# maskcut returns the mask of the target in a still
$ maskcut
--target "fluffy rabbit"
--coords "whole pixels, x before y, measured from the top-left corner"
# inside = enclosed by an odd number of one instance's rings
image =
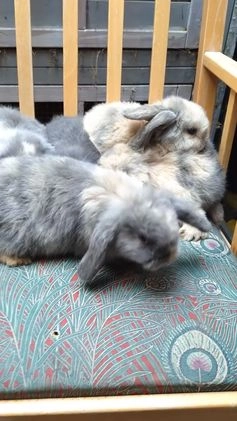
[[[153,271],[173,261],[176,255],[178,239],[178,218],[205,231],[209,230],[210,225],[202,210],[196,210],[193,205],[165,192],[159,192],[122,172],[107,170],[95,165],[67,158],[48,156],[31,158],[25,157],[6,158],[0,161],[0,262],[10,265],[27,264],[32,259],[42,256],[48,257],[70,255],[82,257],[79,267],[79,274],[83,280],[90,282],[101,266],[117,258],[122,258],[138,264],[145,270]]]
[[[140,107],[145,108],[138,103],[126,102],[114,102],[110,103],[100,104],[95,106],[85,114],[83,121],[84,129],[88,134],[90,139],[99,151],[102,153],[106,151],[117,143],[129,143],[131,139],[146,123],[146,120],[142,121],[126,118],[124,114],[128,112],[136,111]]]
[[[87,133],[83,127],[83,120],[81,116],[74,117],[70,117],[58,116],[46,125],[46,132],[49,143],[54,146],[55,152],[58,155],[71,157],[77,159],[94,163],[97,162],[100,157],[100,153],[99,152],[92,142],[91,142]]]
[[[46,153],[53,153],[53,148],[47,141],[45,127],[35,119],[25,116],[16,109],[8,107],[0,107],[0,159],[11,156],[28,155],[38,155]]]
[[[99,162],[104,167],[121,169],[145,181],[149,181],[154,186],[159,188],[164,187],[168,190],[185,198],[191,199],[196,202],[197,207],[201,207],[207,211],[213,222],[220,223],[223,219],[223,209],[220,203],[223,197],[225,188],[225,176],[219,164],[216,152],[209,138],[209,123],[204,111],[199,105],[178,97],[171,96],[157,103],[150,105],[146,105],[123,103],[101,104],[93,108],[85,115],[84,126],[93,142],[103,154]],[[197,240],[206,236],[205,234],[194,228],[184,224],[181,229],[181,234],[185,240]],[[135,127],[132,123],[133,119],[141,123],[140,127],[136,126],[136,133],[131,134]]]

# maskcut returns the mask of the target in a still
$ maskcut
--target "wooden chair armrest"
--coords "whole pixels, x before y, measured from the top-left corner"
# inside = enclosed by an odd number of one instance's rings
[[[204,52],[204,66],[213,74],[220,80],[222,81],[233,90],[237,93],[237,62],[220,52]]]

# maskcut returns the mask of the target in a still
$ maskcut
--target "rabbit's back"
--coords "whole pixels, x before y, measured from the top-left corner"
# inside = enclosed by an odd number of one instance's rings
[[[45,135],[45,129],[44,125],[34,118],[29,117],[24,115],[17,109],[9,107],[2,106],[1,108],[0,106],[0,123],[9,128],[19,128],[32,131],[34,133],[38,133],[42,135]]]
[[[70,117],[58,116],[46,125],[46,131],[48,140],[50,144],[54,146],[56,154],[63,156],[68,156],[80,160],[96,163],[100,157],[100,153],[99,152],[90,140],[88,135],[84,129],[83,125],[82,118],[78,116],[74,117]]]
[[[38,133],[34,133],[31,131],[26,129],[10,128],[5,129],[5,127],[2,131],[0,127],[0,158],[13,157],[25,155],[30,155],[30,156],[46,154],[53,154],[54,150],[53,146],[48,143],[45,137]]]
[[[0,159],[12,156],[31,155],[39,155],[47,153],[53,153],[53,148],[47,141],[45,127],[35,119],[25,116],[16,109],[8,107],[0,107]]]
[[[1,253],[8,250],[14,250],[14,254],[18,256],[29,255],[30,249],[30,257],[39,256],[44,250],[44,255],[58,255],[73,252],[77,238],[77,231],[80,218],[80,193],[90,182],[91,173],[83,163],[67,158],[45,156],[44,158],[38,157],[32,159],[27,157],[7,158],[0,161],[0,247]]]

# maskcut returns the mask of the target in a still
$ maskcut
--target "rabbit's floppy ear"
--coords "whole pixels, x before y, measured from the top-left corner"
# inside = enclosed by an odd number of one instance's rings
[[[158,113],[165,108],[160,105],[160,104],[146,104],[142,105],[137,108],[123,111],[123,116],[127,118],[127,119],[136,120],[144,120],[149,121]]]
[[[146,148],[149,144],[155,131],[157,136],[161,135],[163,131],[170,128],[176,123],[177,119],[177,114],[170,110],[166,109],[161,109],[144,127],[140,129],[136,135],[134,136],[130,142],[131,146],[137,149]]]
[[[185,222],[195,227],[204,232],[207,232],[211,229],[211,225],[206,216],[204,211],[196,205],[195,204],[180,198],[175,197],[171,197],[170,199],[174,207],[177,214],[178,219],[179,219],[183,222]]]
[[[98,271],[105,262],[108,251],[109,246],[111,246],[117,234],[119,225],[119,216],[117,212],[108,211],[104,214],[96,225],[92,234],[90,238],[88,250],[86,252],[79,264],[78,271],[80,278],[88,284],[92,282],[94,277]]]

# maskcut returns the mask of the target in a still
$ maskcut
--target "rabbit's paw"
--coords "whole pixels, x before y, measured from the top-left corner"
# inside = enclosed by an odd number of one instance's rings
[[[19,266],[28,265],[32,263],[32,260],[29,258],[21,258],[16,256],[12,256],[0,255],[0,263],[2,263],[12,267],[15,266]]]
[[[185,223],[183,223],[179,230],[180,236],[183,240],[188,241],[198,241],[202,239],[204,239],[208,237],[208,233],[200,231],[200,230],[196,228]]]

